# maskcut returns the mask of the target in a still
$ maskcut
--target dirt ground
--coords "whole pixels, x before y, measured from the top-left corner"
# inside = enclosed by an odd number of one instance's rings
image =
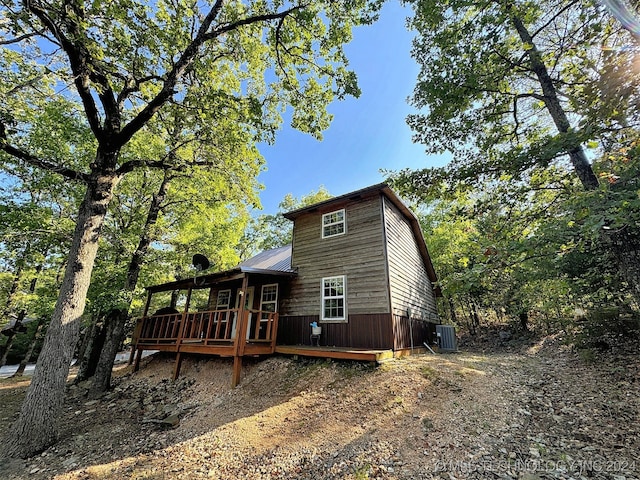
[[[377,367],[356,363],[274,357],[245,364],[241,385],[231,390],[231,360],[195,358],[184,360],[179,381],[170,381],[174,361],[169,357],[157,356],[144,360],[140,372],[132,373],[130,367],[120,367],[115,374],[116,388],[98,400],[88,400],[85,385],[70,387],[58,444],[31,459],[0,462],[0,479],[98,479],[404,479],[459,478],[498,479],[604,479],[625,480],[640,479],[640,359],[637,345],[584,358],[551,336],[544,339],[497,346],[468,345],[455,354],[419,355],[391,361]],[[28,381],[0,380],[0,430],[4,434],[16,416]]]

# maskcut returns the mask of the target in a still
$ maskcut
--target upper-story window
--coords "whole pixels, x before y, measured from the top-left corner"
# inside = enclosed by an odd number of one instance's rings
[[[346,230],[345,215],[345,209],[340,210],[336,211],[325,214],[322,217],[322,238],[325,238],[344,234]]]

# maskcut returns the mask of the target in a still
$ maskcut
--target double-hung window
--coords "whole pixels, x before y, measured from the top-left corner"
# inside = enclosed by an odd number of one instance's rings
[[[322,238],[326,238],[341,235],[345,233],[346,229],[345,214],[345,209],[335,211],[322,215]]]
[[[264,312],[274,312],[277,310],[277,306],[278,284],[270,284],[268,285],[263,285],[261,295],[260,310]]]
[[[322,312],[321,319],[327,321],[337,321],[346,320],[346,276],[336,276],[334,277],[326,277],[322,279]]]
[[[225,326],[222,332],[226,332],[226,322],[228,321],[229,313],[228,309],[230,308],[231,292],[230,288],[225,290],[220,290],[217,295],[216,310],[221,311],[216,313],[216,317],[219,322],[225,322]]]
[[[231,289],[225,290],[219,290],[217,297],[216,310],[225,310],[229,308],[231,295]]]

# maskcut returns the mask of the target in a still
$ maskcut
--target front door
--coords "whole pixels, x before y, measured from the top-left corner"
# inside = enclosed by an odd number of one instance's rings
[[[244,306],[245,310],[249,310],[248,315],[248,322],[246,338],[249,339],[250,332],[252,323],[252,312],[248,309],[251,309],[253,305],[255,287],[252,286],[247,288],[247,291],[245,297],[245,302]],[[241,290],[238,290],[236,297],[235,308],[239,310],[241,303]],[[237,321],[237,313],[234,313],[234,318],[231,337],[235,338],[236,327]]]

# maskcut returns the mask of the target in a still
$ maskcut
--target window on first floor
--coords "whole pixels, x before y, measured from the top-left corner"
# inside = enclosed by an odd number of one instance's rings
[[[331,321],[346,320],[346,276],[336,276],[334,277],[326,277],[322,279],[322,310],[321,319]]]
[[[216,305],[216,309],[221,310],[228,309],[230,305],[231,292],[230,288],[226,290],[221,290],[218,292]]]
[[[263,285],[262,288],[260,304],[260,311],[273,312],[277,311],[278,284],[270,284],[268,285]]]
[[[345,225],[345,209],[340,210],[336,211],[325,214],[322,217],[322,238],[325,238],[344,234],[346,230]]]

